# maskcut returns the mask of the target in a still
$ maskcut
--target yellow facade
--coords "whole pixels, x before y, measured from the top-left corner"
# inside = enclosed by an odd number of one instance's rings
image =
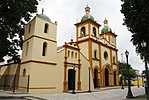
[[[89,87],[89,82],[90,84],[90,89],[93,90],[96,88],[111,86],[115,86],[119,85],[118,60],[116,44],[116,35],[110,31],[103,33],[100,32],[100,26],[102,26],[92,19],[86,17],[82,18],[81,22],[75,23],[76,29],[76,42],[72,38],[70,42],[65,42],[63,46],[57,48],[57,42],[56,38],[57,34],[57,23],[51,22],[49,18],[45,15],[37,15],[26,25],[24,37],[22,58],[19,69],[17,74],[18,76],[18,90],[23,92],[36,93],[40,93],[63,92],[67,92],[73,89],[73,86],[75,86],[75,90],[82,91],[88,91]],[[0,74],[2,75],[5,70],[6,67],[0,67]],[[87,13],[89,13],[89,7],[87,7]],[[11,67],[8,67],[12,70],[15,68]],[[90,82],[89,80],[89,75],[90,73]],[[89,68],[91,69],[89,73]],[[6,73],[9,74],[11,73]]]

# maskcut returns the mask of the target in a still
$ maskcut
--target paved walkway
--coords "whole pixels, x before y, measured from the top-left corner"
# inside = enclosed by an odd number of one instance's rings
[[[127,88],[123,89],[120,89],[120,87],[115,87],[117,88],[105,88],[101,89],[97,92],[85,93],[80,93],[82,92],[74,94],[68,93],[59,93],[43,94],[14,94],[8,93],[1,91],[0,92],[0,97],[12,96],[23,97],[33,100],[111,100],[109,99],[114,100],[126,100],[126,97],[128,89]],[[144,94],[144,88],[142,87],[139,88],[135,86],[131,88],[133,95],[136,96]],[[138,99],[133,99],[136,100]],[[16,100],[18,100],[17,98]],[[20,100],[22,100],[21,98]]]

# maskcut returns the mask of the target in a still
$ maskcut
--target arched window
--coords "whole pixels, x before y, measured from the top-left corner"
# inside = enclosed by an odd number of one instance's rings
[[[30,42],[27,42],[26,47],[26,57],[28,55],[29,43]]]
[[[30,33],[31,29],[31,24],[29,24],[28,33]]]
[[[42,56],[46,56],[47,50],[47,43],[45,42],[44,41],[43,46]]]
[[[81,29],[81,36],[85,36],[86,32],[85,34],[85,28],[84,25]]]
[[[70,51],[68,51],[68,57],[70,57]]]
[[[73,58],[74,54],[73,50],[71,53],[71,58]]]
[[[77,59],[77,51],[75,54],[75,58]]]
[[[94,50],[94,58],[97,58],[97,50]]]
[[[48,27],[50,26],[46,23],[44,27],[44,33],[47,33],[48,31]]]
[[[97,28],[93,27],[93,34],[96,38],[97,34],[96,29]]]
[[[22,73],[24,77],[25,75],[26,77],[26,68],[24,68]]]
[[[113,62],[115,65],[115,55],[113,58]]]

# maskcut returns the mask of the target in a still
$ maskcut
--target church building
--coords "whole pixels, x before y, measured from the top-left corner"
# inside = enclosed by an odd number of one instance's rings
[[[94,17],[90,13],[90,7],[86,5],[85,10],[85,15],[81,18],[80,22],[75,23],[76,31],[75,35],[77,40],[72,39],[68,42],[64,42],[63,46],[57,47],[57,22],[52,22],[49,17],[43,14],[37,14],[26,26],[24,36],[23,49],[21,61],[20,63],[11,63],[4,65],[0,66],[0,81],[6,79],[5,75],[15,75],[15,77],[10,77],[5,81],[10,84],[14,84],[9,80],[16,80],[16,86],[18,91],[32,93],[43,93],[62,92],[66,92],[74,90],[81,91],[88,91],[89,89],[94,92],[94,89],[101,89],[99,88],[118,86],[119,84],[119,77],[118,58],[118,54],[117,56],[118,50],[116,44],[116,38],[117,36],[108,25],[108,21],[106,18],[103,22],[104,27],[100,29],[101,25],[95,21]]]

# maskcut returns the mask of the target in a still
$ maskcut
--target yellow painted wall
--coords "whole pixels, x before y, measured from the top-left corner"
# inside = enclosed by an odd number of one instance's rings
[[[131,83],[135,86],[139,86],[137,85],[142,86],[144,85],[144,81],[143,83],[142,79],[138,79],[140,80],[131,81]],[[139,83],[138,84],[138,82],[139,82]]]
[[[88,61],[84,58],[85,57],[81,55],[81,81],[82,83],[81,84],[82,90],[88,90],[89,84],[89,75],[88,77],[89,73],[88,67],[90,67],[90,65],[89,61]],[[90,75],[91,91],[92,90],[94,90],[93,80],[92,71],[94,70],[89,71],[91,72]]]
[[[101,45],[101,54],[102,66],[104,66],[104,65],[109,63],[110,65],[110,49]],[[108,58],[107,61],[104,57],[104,54],[105,50],[108,54]]]
[[[88,51],[89,53],[88,48],[88,42],[82,42],[84,43],[80,43],[79,46],[81,49],[80,48],[81,54],[82,52],[84,56],[88,59],[89,59],[88,56],[89,58],[88,54],[89,56]]]

